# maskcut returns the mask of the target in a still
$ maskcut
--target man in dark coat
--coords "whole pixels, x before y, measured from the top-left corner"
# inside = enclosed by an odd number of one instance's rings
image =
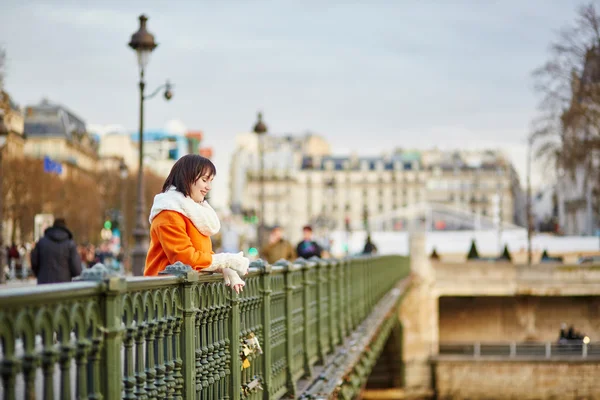
[[[37,243],[31,254],[31,263],[32,269],[37,278],[39,284],[70,282],[72,278],[80,275],[82,270],[81,261],[72,233],[68,230],[64,219],[59,218],[54,221],[53,226],[45,230],[44,235]]]

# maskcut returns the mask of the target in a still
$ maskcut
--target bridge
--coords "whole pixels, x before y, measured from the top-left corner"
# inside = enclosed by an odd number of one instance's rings
[[[85,271],[80,282],[0,290],[0,370],[2,381],[0,398],[89,399],[278,399],[283,398],[324,399],[329,398],[352,399],[365,387],[390,336],[399,337],[399,308],[409,283],[410,267],[408,257],[384,256],[340,259],[283,261],[270,265],[259,260],[252,263],[244,291],[239,295],[224,285],[221,274],[199,273],[186,266],[169,266],[165,275],[155,278],[127,278],[111,276],[101,264]]]

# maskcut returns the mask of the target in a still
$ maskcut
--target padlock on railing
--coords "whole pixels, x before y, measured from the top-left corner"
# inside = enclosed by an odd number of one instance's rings
[[[246,338],[241,340],[240,353],[241,365],[241,369],[243,370],[250,367],[250,362],[254,357],[263,353],[258,339],[255,334],[251,332]]]
[[[247,384],[243,385],[243,391],[245,396],[249,396],[252,392],[253,393],[264,390],[261,384],[260,378],[255,376],[253,380]]]
[[[254,333],[250,333],[246,339],[244,341],[245,345],[252,349],[254,353],[259,354],[259,355],[264,353],[263,352],[259,342],[258,339]]]

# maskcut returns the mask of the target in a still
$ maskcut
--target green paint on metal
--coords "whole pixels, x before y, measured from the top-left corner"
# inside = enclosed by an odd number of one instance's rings
[[[332,354],[338,344],[342,344],[376,312],[375,308],[397,283],[409,275],[409,263],[407,257],[385,256],[327,260],[299,260],[268,265],[261,260],[252,263],[243,294],[237,295],[222,283],[222,275],[197,273],[184,265],[172,266],[163,277],[125,280],[105,273],[99,265],[85,279],[74,283],[42,286],[29,289],[3,289],[0,293],[0,338],[4,346],[0,363],[4,398],[12,399],[22,392],[26,398],[157,399],[277,399],[296,394],[298,381],[302,378],[322,380],[314,389],[324,388],[336,368],[326,367],[319,377],[312,377],[314,365],[339,356]],[[358,360],[348,383],[341,388],[340,397],[355,395],[366,377],[385,341],[382,337],[370,344],[371,350]],[[242,369],[241,347],[254,334],[263,349],[248,356],[249,367]],[[388,334],[392,327],[386,322],[381,325],[381,335]],[[36,380],[41,374],[43,381],[36,385]]]

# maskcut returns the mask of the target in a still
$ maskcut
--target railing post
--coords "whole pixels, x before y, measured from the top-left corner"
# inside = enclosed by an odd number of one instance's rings
[[[101,391],[106,399],[120,398],[122,395],[122,365],[121,358],[122,336],[123,330],[121,324],[122,309],[121,308],[121,294],[126,288],[126,282],[124,278],[113,277],[106,280],[106,289],[104,301],[105,335],[102,360],[103,366],[103,371],[102,375],[104,378]]]
[[[179,339],[182,368],[183,384],[183,399],[196,398],[196,361],[195,356],[196,352],[195,343],[195,327],[196,313],[198,309],[198,305],[193,303],[193,289],[199,278],[199,274],[191,269],[179,276],[183,277],[181,296],[181,300],[183,320]]]
[[[338,318],[337,316],[339,335],[340,339],[339,343],[343,344],[346,334],[347,315],[346,294],[345,276],[347,263],[345,259],[343,259],[338,261],[337,270],[336,269],[337,274],[338,296]]]
[[[550,358],[551,356],[551,342],[546,342],[545,347],[545,354],[546,358]]]
[[[346,303],[348,315],[348,325],[347,334],[349,334],[355,329],[356,323],[356,311],[358,307],[358,304],[356,304],[356,296],[355,292],[357,289],[358,282],[353,282],[355,277],[354,272],[354,265],[356,262],[356,257],[352,257],[347,260],[346,267],[346,277],[345,281],[347,292],[347,301]]]
[[[323,260],[317,257],[311,257],[310,261],[315,262],[316,274],[317,311],[317,349],[318,363],[322,365],[325,361],[325,339],[323,320],[323,308],[322,304],[325,296],[323,289],[325,264]]]
[[[582,348],[582,356],[583,358],[587,358],[588,354],[588,345],[587,343],[583,343]]]
[[[241,392],[241,370],[240,347],[240,300],[239,295],[232,290],[229,291],[230,317],[230,323],[229,336],[231,360],[231,375],[229,392],[230,392],[230,400],[239,400]]]
[[[474,347],[474,356],[475,358],[479,358],[481,354],[481,343],[479,342],[475,342]]]
[[[294,286],[292,280],[292,263],[288,261],[280,261],[276,265],[284,267],[285,292],[286,294],[285,298],[286,328],[286,340],[287,378],[286,376],[288,391],[288,395],[295,397],[296,395],[296,383],[293,377],[294,367],[294,362],[293,351],[294,345],[293,338],[294,340],[293,317],[293,296]]]
[[[512,341],[514,342],[510,342],[510,350],[509,355],[512,359],[513,358],[516,356],[517,345],[516,347],[516,342]]]
[[[337,329],[339,325],[339,297],[336,276],[338,262],[334,260],[330,260],[328,264],[328,275],[327,275],[329,295],[329,328],[330,346],[331,352],[333,352],[338,341],[338,333]],[[337,306],[337,316],[334,307],[334,301]]]
[[[312,364],[311,366],[309,347],[312,339],[309,335],[310,309],[310,287],[315,283],[309,280],[309,270],[307,267],[308,264],[306,260],[299,258],[293,263],[300,265],[302,269],[303,300],[303,323],[304,327],[303,344],[304,349],[303,356],[303,363],[304,375],[307,377],[312,377],[313,373]]]
[[[267,263],[264,260],[260,259],[251,263],[250,266],[258,269],[262,272],[261,285],[262,302],[263,306],[262,313],[263,336],[262,340],[263,344],[263,398],[269,400],[272,386],[272,355],[271,332],[271,295],[272,291],[271,286],[271,273],[272,269],[271,265]]]
[[[124,278],[120,277],[112,277],[107,268],[101,264],[94,266],[96,267],[84,271],[79,279],[82,281],[89,281],[104,282],[104,290],[101,299],[100,309],[102,314],[102,329],[104,336],[99,364],[100,376],[96,376],[92,379],[98,380],[93,384],[106,399],[113,399],[121,398],[122,392],[123,380],[121,355],[123,327],[122,323],[121,295],[126,289],[127,284]]]

